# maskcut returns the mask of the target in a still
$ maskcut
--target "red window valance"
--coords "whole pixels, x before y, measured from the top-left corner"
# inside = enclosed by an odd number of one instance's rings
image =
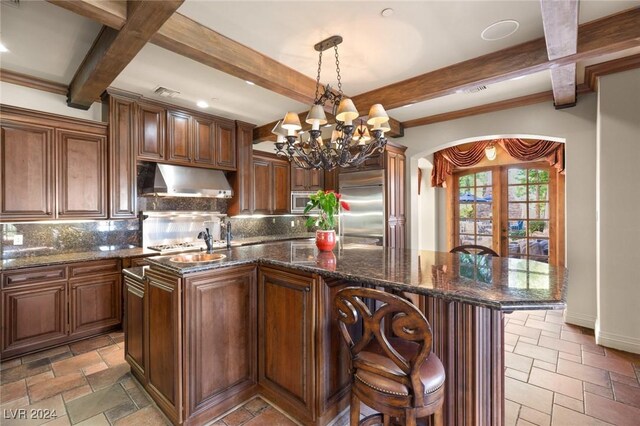
[[[564,173],[564,144],[545,140],[531,141],[513,138],[475,142],[470,149],[463,151],[456,147],[447,148],[434,153],[434,161],[431,179],[432,186],[444,188],[447,176],[452,175],[454,168],[470,167],[479,163],[485,157],[485,148],[492,142],[500,145],[509,155],[521,161],[532,161],[545,159],[561,173]]]

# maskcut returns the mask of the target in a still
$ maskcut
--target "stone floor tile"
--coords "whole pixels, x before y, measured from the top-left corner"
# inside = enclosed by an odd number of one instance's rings
[[[42,381],[53,379],[55,376],[52,370],[26,378],[26,381],[27,387],[32,386]]]
[[[530,344],[519,341],[514,351],[517,355],[518,354],[538,359],[543,361],[555,364],[557,363],[558,351],[556,350],[545,348]]]
[[[527,356],[517,354],[513,353],[505,353],[505,367],[513,369],[524,372],[528,374],[530,371],[533,361],[533,359]]]
[[[608,372],[602,369],[581,364],[561,358],[558,362],[556,371],[561,374],[584,381],[592,383],[600,386],[609,387],[611,386]]]
[[[563,340],[572,342],[580,344],[594,345],[595,341],[593,337],[579,333],[577,333],[566,331],[562,331],[560,337]]]
[[[553,392],[542,388],[507,377],[505,380],[505,393],[510,400],[519,404],[533,408],[544,413],[551,414],[553,399]]]
[[[101,363],[94,364],[89,366],[82,369],[83,374],[87,375],[86,376],[108,369],[110,367],[104,362],[99,362]]]
[[[540,317],[543,321],[546,316],[547,311],[545,310],[529,310],[525,312],[527,312],[529,316],[538,317]]]
[[[119,419],[129,415],[137,411],[139,409],[134,402],[130,401],[113,408],[104,412],[104,414],[111,424],[115,423]]]
[[[24,406],[26,418],[2,418],[2,426],[32,426],[41,425],[52,421],[66,414],[65,406],[61,396],[59,395],[40,401],[34,404]],[[50,416],[46,418],[31,417],[32,410],[35,412],[45,412]]]
[[[116,349],[107,352],[101,353],[101,355],[105,362],[111,367],[116,365],[121,364],[126,362],[124,352],[124,348],[121,348],[116,345]]]
[[[26,384],[25,379],[17,381],[8,383],[0,386],[0,400],[2,404],[4,404],[28,396]]]
[[[121,380],[120,383],[125,389],[126,390],[130,389],[137,386],[137,380],[130,376],[125,379]]]
[[[553,408],[552,426],[610,426],[612,425],[589,416],[555,404]]]
[[[534,359],[533,366],[538,368],[552,372],[556,372],[556,364],[551,363],[539,360],[540,359]]]
[[[550,323],[536,319],[530,317],[525,324],[526,327],[560,333],[562,326],[557,324]]]
[[[555,324],[560,325],[564,324],[564,320],[562,316],[552,315],[551,316],[548,312],[545,318],[545,322],[551,323]]]
[[[54,355],[48,358],[51,364],[69,358],[73,357],[73,353],[69,351]]]
[[[510,352],[511,354],[514,350],[515,348],[515,346],[513,346],[505,344],[504,346],[505,352]]]
[[[585,393],[585,414],[620,426],[637,426],[640,418],[640,408],[637,408],[596,395],[589,393]]]
[[[636,377],[634,368],[629,361],[612,357],[607,357],[587,352],[583,352],[583,364],[607,370],[632,377]]]
[[[6,361],[2,361],[0,364],[0,371],[7,369],[16,367],[22,364],[22,362],[21,358],[17,358],[10,360]]]
[[[96,337],[83,340],[70,344],[69,347],[72,353],[76,355],[114,344],[113,340],[107,335],[102,335]]]
[[[514,334],[505,332],[504,340],[505,344],[506,344],[514,346],[516,345],[519,337],[517,334]]]
[[[255,416],[250,412],[243,408],[238,408],[223,418],[222,419],[226,425],[231,426],[239,426],[251,420]]]
[[[51,370],[51,364],[47,358],[35,361],[26,364],[22,364],[15,367],[6,369],[0,372],[0,384],[4,384],[20,380]]]
[[[561,327],[562,332],[566,332],[565,331],[574,333],[579,334],[584,334],[583,331],[584,328],[579,326],[567,323],[564,323]]]
[[[82,386],[67,391],[62,394],[65,403],[68,403],[73,400],[78,398],[89,394],[93,392],[89,384]]]
[[[507,399],[505,399],[505,426],[515,426],[519,415],[519,412],[521,408],[520,404]]]
[[[582,360],[581,351],[579,355],[574,355],[564,352],[560,351],[559,354],[559,359],[564,359],[573,362],[578,363],[582,363]]]
[[[529,315],[527,311],[513,311],[513,312],[506,315],[505,316],[510,319],[515,319],[524,322],[527,320],[528,316]]]
[[[505,375],[506,377],[510,377],[524,382],[528,382],[529,374],[518,370],[510,369],[512,368],[507,368],[505,371]]]
[[[296,426],[296,423],[295,423],[283,414],[278,411],[272,407],[269,407],[257,416],[245,423],[244,426],[262,426],[266,425],[275,426]]]
[[[87,379],[94,391],[108,387],[128,378],[129,377],[130,368],[128,364],[120,364],[87,376]]]
[[[553,332],[545,330],[542,330],[541,332],[541,336],[551,337],[554,338],[559,339],[560,337],[560,332]]]
[[[521,342],[533,345],[538,345],[538,339],[533,339],[526,337],[522,336],[519,338],[519,342]]]
[[[551,417],[550,415],[533,409],[525,406],[523,406],[520,411],[520,415],[519,418],[529,422],[535,425],[542,426],[549,426],[551,422]]]
[[[554,404],[560,405],[566,408],[582,413],[584,413],[584,402],[581,400],[575,399],[565,395],[558,393],[554,393]]]
[[[96,351],[93,351],[85,353],[64,360],[53,363],[52,366],[54,372],[56,376],[60,376],[70,374],[81,372],[83,368],[100,363],[102,359]]]
[[[93,417],[83,421],[75,424],[75,426],[110,426],[110,424],[104,414],[101,413]]]
[[[519,418],[516,424],[516,426],[536,426],[535,424],[527,421],[521,418]]]
[[[70,419],[74,424],[85,420],[110,409],[131,401],[123,388],[119,385],[115,385],[108,388],[100,390],[85,396],[75,399],[67,404],[67,408]]]
[[[70,426],[71,424],[69,417],[66,415],[62,416],[60,416],[54,420],[51,421],[44,424],[44,426]]]
[[[526,322],[515,319],[509,319],[508,324],[523,326],[526,324],[524,323]]]
[[[537,329],[534,329],[518,325],[508,324],[505,328],[505,332],[511,333],[520,336],[527,337],[531,339],[536,339],[536,340],[540,337],[541,331]]]
[[[66,353],[70,351],[69,347],[67,345],[63,345],[46,350],[38,352],[33,354],[27,355],[22,357],[22,362],[27,363],[41,359],[53,357],[60,354]]]
[[[584,391],[590,393],[605,397],[609,399],[614,399],[613,389],[611,388],[601,386],[597,385],[587,382],[583,382],[584,386]]]
[[[115,426],[160,426],[171,425],[155,406],[148,406],[132,414],[122,418],[115,422]]]
[[[152,403],[150,398],[147,394],[142,388],[138,386],[133,387],[126,390],[129,395],[138,408],[142,408],[147,406]]]
[[[68,375],[56,377],[52,379],[44,380],[28,387],[30,397],[32,402],[36,402],[64,392],[87,384],[85,377],[80,372]]]
[[[257,397],[244,404],[243,407],[245,409],[251,413],[255,415],[260,412],[269,407],[269,404],[261,398]]]
[[[640,366],[640,354],[636,354],[619,350],[612,348],[604,347],[606,356],[622,360],[625,360],[629,362],[633,365]]]
[[[533,367],[531,372],[528,383],[556,392],[581,400],[583,399],[583,386],[582,381],[559,374]]]
[[[615,382],[614,380],[613,385],[614,397],[616,401],[639,408],[640,408],[640,388],[636,387],[629,386],[623,383]]]
[[[597,345],[594,343],[590,344],[581,344],[581,346],[583,353],[587,352],[596,354],[604,356],[605,354],[604,347]]]
[[[4,410],[15,410],[15,409],[24,407],[30,404],[29,396],[25,396],[18,399],[16,399],[12,401],[6,401],[8,402],[2,401],[0,403],[0,409],[3,410],[3,413],[7,412]]]
[[[612,381],[617,381],[615,382],[623,383],[630,386],[636,387],[640,387],[640,382],[637,376],[635,378],[628,376],[619,374],[614,372],[609,372]]]
[[[578,356],[581,356],[581,346],[576,343],[570,342],[555,338],[545,336],[541,336],[538,342],[538,345],[546,348],[558,350],[558,351]]]

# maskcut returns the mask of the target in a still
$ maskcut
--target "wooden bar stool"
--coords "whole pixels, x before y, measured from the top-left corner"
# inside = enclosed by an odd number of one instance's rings
[[[416,426],[416,419],[434,414],[442,407],[444,396],[445,372],[442,363],[432,351],[432,334],[430,326],[424,315],[412,304],[399,297],[379,290],[348,286],[337,293],[334,302],[338,314],[339,326],[343,337],[350,349],[352,382],[351,395],[350,426],[359,425],[360,401],[382,414],[365,418],[362,423],[368,425],[382,423],[389,426],[392,417],[404,418],[406,426]],[[357,324],[360,317],[362,321],[362,337],[356,342],[348,328]],[[372,301],[380,308],[372,312],[366,303]],[[390,327],[384,327],[384,317],[391,320]],[[386,335],[385,329],[391,330],[393,335]]]
[[[496,257],[500,257],[495,251],[490,248],[480,245],[460,245],[450,250],[450,253],[462,253],[469,254],[488,255]]]

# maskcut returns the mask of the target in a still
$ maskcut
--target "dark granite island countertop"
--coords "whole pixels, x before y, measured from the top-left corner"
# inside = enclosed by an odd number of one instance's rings
[[[376,285],[423,295],[502,310],[535,309],[562,309],[565,305],[565,294],[567,286],[567,272],[565,268],[552,266],[541,262],[516,259],[403,249],[392,249],[356,244],[340,244],[330,253],[318,253],[313,241],[286,241],[220,250],[215,252],[225,254],[226,258],[220,261],[203,263],[178,263],[170,260],[172,256],[160,256],[148,258],[150,263],[167,269],[180,275],[230,266],[254,263],[279,266],[319,274],[325,277],[342,279],[356,283]]]

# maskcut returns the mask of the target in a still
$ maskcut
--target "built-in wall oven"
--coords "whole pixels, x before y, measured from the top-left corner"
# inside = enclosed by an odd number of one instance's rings
[[[297,213],[299,214],[304,213],[304,210],[307,204],[310,200],[309,196],[317,193],[314,191],[291,191],[291,213]],[[315,208],[308,213],[315,214],[319,213],[319,209]]]

